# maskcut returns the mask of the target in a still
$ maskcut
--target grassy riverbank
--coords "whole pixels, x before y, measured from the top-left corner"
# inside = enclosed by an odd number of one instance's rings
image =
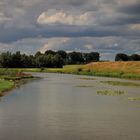
[[[0,96],[1,96],[5,95],[3,94],[4,92],[9,90],[13,88],[14,86],[14,82],[12,81],[4,80],[0,80]]]
[[[26,71],[37,72],[43,72],[60,73],[76,74],[87,75],[97,76],[110,77],[122,78],[131,79],[135,79],[140,80],[140,62],[136,62],[130,61],[132,62],[96,62],[90,63],[86,65],[67,65],[62,68],[53,68],[35,69],[26,69]]]
[[[62,68],[32,68],[22,69],[23,71],[34,72],[41,72],[58,73],[77,74],[84,75],[98,76],[107,77],[113,77],[120,78],[133,79],[140,80],[140,62],[137,62],[131,61],[129,62],[95,62],[84,65],[67,65]]]
[[[95,62],[85,65],[67,65],[62,68],[49,68],[41,70],[42,69],[28,69],[28,71],[37,71],[57,73],[64,73],[73,74],[90,75],[96,76],[111,77],[123,78],[130,79],[135,79],[140,80],[140,62]]]
[[[17,85],[21,84],[23,80],[29,78],[33,78],[33,76],[29,74],[24,74],[26,73],[21,72],[17,69],[0,69],[0,96],[6,95],[5,94],[5,92],[10,90],[17,86]]]
[[[62,68],[36,68],[18,69],[19,68],[13,69],[6,69],[0,68],[0,96],[3,96],[3,93],[6,91],[11,89],[17,85],[17,83],[21,83],[18,81],[21,81],[26,78],[33,78],[32,75],[28,75],[23,73],[23,71],[30,72],[40,72],[59,73],[74,74],[85,75],[98,76],[109,77],[124,78],[129,79],[133,79],[140,80],[140,62],[94,62],[86,65],[67,65]]]

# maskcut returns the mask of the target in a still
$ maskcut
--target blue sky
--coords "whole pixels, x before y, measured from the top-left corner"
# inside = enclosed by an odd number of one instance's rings
[[[7,51],[15,52],[16,51],[21,51],[22,53],[33,54],[38,51],[45,52],[47,49],[58,50],[62,49],[66,51],[85,51],[83,52],[98,51],[101,55],[101,59],[112,60],[114,59],[116,53],[120,53],[121,52],[129,54],[137,53],[140,54],[140,0],[0,0],[0,52]]]

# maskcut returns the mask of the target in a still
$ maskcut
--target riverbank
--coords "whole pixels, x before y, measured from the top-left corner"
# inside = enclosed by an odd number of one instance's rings
[[[4,96],[6,93],[8,91],[24,83],[25,83],[26,79],[30,79],[34,78],[31,74],[27,74],[22,72],[19,72],[19,70],[11,69],[0,69],[0,97]]]
[[[35,72],[41,72],[58,73],[75,74],[83,75],[96,76],[109,77],[122,78],[129,79],[140,80],[140,62],[135,62],[132,61],[128,62],[95,62],[84,65],[67,65],[62,68],[37,68],[25,69],[22,71]]]
[[[67,65],[62,68],[34,68],[18,69],[20,68],[12,69],[5,69],[1,68],[0,71],[0,96],[2,96],[6,93],[5,92],[10,90],[14,88],[19,84],[23,84],[26,80],[24,79],[30,79],[34,77],[32,75],[23,73],[24,72],[37,72],[56,73],[73,74],[84,75],[95,76],[108,77],[123,78],[127,79],[140,80],[140,62],[94,62],[84,65]]]

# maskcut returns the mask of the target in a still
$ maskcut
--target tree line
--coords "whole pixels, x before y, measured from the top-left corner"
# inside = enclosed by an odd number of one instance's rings
[[[115,61],[140,61],[140,55],[139,54],[135,54],[129,55],[122,53],[118,53],[115,58]]]
[[[97,52],[84,53],[78,52],[70,52],[68,53],[62,50],[56,51],[48,50],[44,53],[38,52],[34,55],[21,54],[20,51],[18,51],[15,53],[8,52],[4,52],[0,54],[0,67],[7,68],[35,68],[33,67],[39,68],[43,67],[54,68],[61,68],[64,66],[62,65],[71,64],[85,64],[91,62],[95,62],[99,61],[100,57],[99,53]]]

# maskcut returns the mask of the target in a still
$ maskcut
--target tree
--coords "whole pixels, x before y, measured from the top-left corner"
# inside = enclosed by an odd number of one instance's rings
[[[66,64],[67,53],[65,51],[61,50],[57,51],[57,54],[60,55],[63,60],[62,64],[64,64],[62,65]]]
[[[123,53],[120,53],[116,55],[115,60],[116,61],[126,61],[130,60],[129,56]]]
[[[92,52],[90,53],[85,53],[84,56],[85,63],[94,62],[100,61],[99,60],[100,57],[98,52]]]
[[[131,60],[134,61],[140,61],[140,55],[136,54],[134,54],[130,56]]]
[[[57,51],[57,55],[58,54],[64,59],[66,59],[67,55],[68,54],[64,51],[62,50],[58,50],[60,51]]]
[[[19,67],[20,68],[22,64],[21,63],[21,55],[19,51],[15,53],[12,55],[12,67],[15,68]]]
[[[21,67],[23,68],[27,68],[36,67],[35,61],[35,57],[32,55],[27,56],[26,54],[22,54],[21,57]]]
[[[72,52],[68,54],[68,63],[71,64],[79,64],[84,62],[84,57],[83,59],[82,53],[78,52]]]
[[[9,52],[4,52],[6,53],[2,53],[0,56],[0,63],[2,67],[7,68],[11,67],[12,65],[12,54]]]
[[[43,54],[39,51],[37,53],[36,51],[35,57],[37,57]]]
[[[47,67],[47,60],[48,62],[47,57],[46,55],[41,55],[37,57],[36,60],[36,66],[40,68],[41,67]]]
[[[15,68],[20,67],[18,68],[36,67],[61,67],[65,64],[80,64],[89,62],[94,61],[98,61],[99,59],[99,53],[93,52],[89,53],[73,52],[67,54],[65,51],[61,50],[60,50],[56,52],[51,50],[48,50],[43,54],[38,51],[35,55],[30,55],[22,54],[18,51],[19,52],[13,53],[13,54],[9,52],[1,53],[0,56],[0,67],[11,68]],[[136,60],[136,56],[131,56],[134,57]]]
[[[45,55],[52,54],[50,55],[55,55],[56,53],[56,52],[51,50],[47,50],[45,53]]]
[[[63,66],[63,57],[62,59],[61,55],[57,54],[53,56],[52,62],[53,64],[52,63],[53,67],[62,68]]]

